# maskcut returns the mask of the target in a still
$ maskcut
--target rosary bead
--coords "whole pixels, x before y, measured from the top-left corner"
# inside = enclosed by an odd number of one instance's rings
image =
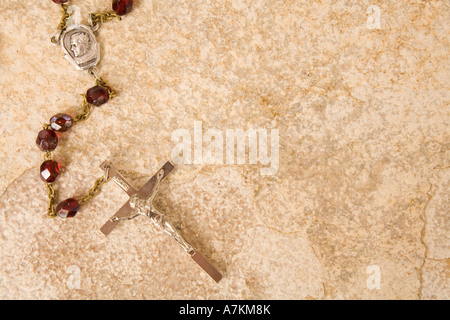
[[[87,91],[86,96],[87,102],[95,106],[99,106],[105,103],[109,100],[109,93],[107,88],[105,87],[100,86],[96,86],[91,88]]]
[[[59,113],[55,115],[50,119],[50,127],[55,131],[64,132],[68,130],[72,125],[73,124],[73,120],[71,116],[66,114],[60,113]]]
[[[57,162],[52,160],[48,160],[43,162],[40,168],[40,176],[43,181],[46,182],[50,183],[55,181],[60,172],[60,164]]]
[[[79,208],[79,205],[77,200],[73,198],[69,198],[59,203],[56,208],[56,213],[62,218],[68,218],[73,217],[76,215]]]
[[[113,0],[112,8],[117,14],[121,16],[126,14],[130,12],[132,8],[133,2],[133,0]]]
[[[58,142],[58,138],[54,130],[44,129],[46,130],[41,130],[38,135],[36,141],[36,143],[41,151],[50,151],[54,150],[57,146]]]

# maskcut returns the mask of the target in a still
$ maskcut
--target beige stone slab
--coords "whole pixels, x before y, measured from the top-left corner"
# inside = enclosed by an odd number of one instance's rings
[[[83,207],[75,219],[46,219],[46,188],[37,175],[43,156],[34,143],[38,130],[57,112],[79,113],[82,93],[95,84],[92,78],[74,69],[50,40],[60,19],[60,9],[51,1],[28,2],[0,0],[0,160],[0,248],[0,298],[22,299],[400,299],[449,299],[449,206],[448,202],[450,93],[449,56],[450,7],[447,1],[394,1],[374,3],[363,1],[190,1],[186,2],[140,1],[122,21],[112,21],[102,26],[98,33],[102,56],[98,71],[119,93],[118,97],[93,111],[88,120],[66,132],[53,156],[66,167],[55,184],[61,199],[85,194],[102,172],[98,167],[105,159],[114,162],[138,188],[168,159],[176,143],[170,139],[175,130],[186,129],[193,135],[194,121],[202,122],[203,133],[210,129],[279,129],[279,172],[269,176],[261,175],[262,164],[183,164],[163,184],[156,204],[183,230],[184,234],[224,275],[218,286],[169,239],[152,229],[150,222],[138,218],[120,226],[106,239],[98,229],[128,199],[125,193],[109,182],[100,195]],[[75,1],[85,21],[87,13],[109,10],[110,1]],[[371,5],[378,5],[381,20],[379,29],[371,27],[370,20],[376,13]]]

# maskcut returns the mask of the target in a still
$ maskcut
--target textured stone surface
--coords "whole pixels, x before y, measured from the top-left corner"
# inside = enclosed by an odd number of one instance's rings
[[[0,0],[0,123],[0,177],[0,229],[1,233],[0,278],[0,298],[79,299],[114,298],[145,299],[340,299],[449,299],[450,228],[449,223],[449,47],[450,9],[447,1],[326,1],[306,3],[299,1],[139,1],[123,20],[105,23],[97,33],[102,50],[99,73],[120,95],[92,112],[90,118],[63,135],[53,157],[66,167],[55,183],[60,199],[84,195],[102,173],[98,166],[105,160],[111,160],[138,188],[169,158],[175,143],[171,141],[172,132],[183,127],[192,133],[194,121],[201,121],[204,129],[279,129],[280,161],[277,175],[261,176],[261,164],[223,165],[181,165],[162,185],[156,201],[161,211],[181,227],[186,238],[221,270],[225,277],[217,286],[165,235],[154,231],[149,221],[141,218],[121,224],[110,236],[104,237],[98,229],[128,198],[114,183],[107,183],[98,197],[84,205],[74,219],[49,219],[45,217],[47,190],[38,175],[43,156],[34,143],[37,133],[52,115],[61,112],[72,114],[80,112],[81,94],[94,85],[93,79],[72,67],[49,41],[60,19],[60,8],[49,0],[33,4]],[[83,20],[89,12],[110,11],[110,1],[73,1],[80,9]],[[371,4],[380,7],[381,29],[369,29],[367,23]],[[370,289],[371,265],[380,269],[380,289]]]

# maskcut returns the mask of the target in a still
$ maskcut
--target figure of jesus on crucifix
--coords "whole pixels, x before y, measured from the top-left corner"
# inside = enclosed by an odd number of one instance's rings
[[[104,170],[106,179],[111,179],[119,185],[131,198],[117,211],[115,215],[106,222],[100,230],[107,235],[115,228],[120,221],[133,219],[139,216],[144,216],[149,218],[159,230],[163,231],[174,239],[181,248],[209,275],[217,282],[222,278],[221,273],[216,269],[211,264],[200,252],[187,242],[181,234],[171,223],[167,218],[154,207],[153,201],[158,191],[161,181],[174,169],[174,165],[169,161],[139,190],[134,189],[114,167],[110,162],[104,162],[100,167]]]
[[[194,249],[183,237],[176,229],[167,218],[154,207],[153,202],[154,198],[158,191],[160,183],[164,175],[163,168],[156,175],[157,180],[153,188],[152,192],[148,197],[144,197],[137,194],[132,195],[129,200],[130,206],[133,210],[131,211],[129,216],[119,218],[115,216],[111,218],[113,221],[128,220],[133,219],[141,215],[148,217],[153,222],[157,229],[166,233],[174,239],[186,253],[190,253],[194,251]]]

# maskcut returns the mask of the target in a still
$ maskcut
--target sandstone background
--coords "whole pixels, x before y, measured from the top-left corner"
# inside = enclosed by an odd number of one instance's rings
[[[58,112],[79,113],[82,93],[95,84],[92,78],[72,67],[64,58],[62,50],[49,44],[60,18],[60,9],[51,1],[0,1],[0,162],[0,298],[20,299],[450,299],[449,148],[449,56],[450,10],[448,1],[187,1],[136,1],[133,11],[122,20],[105,23],[97,33],[102,53],[98,72],[119,92],[119,96],[93,112],[89,120],[72,128],[61,140],[53,156],[67,167],[55,184],[61,199],[84,194],[103,173],[98,167],[105,159],[113,162],[137,188],[144,184],[170,156],[175,143],[171,139],[172,132],[183,127],[192,131],[194,121],[201,121],[204,129],[280,129],[279,173],[271,176],[260,175],[261,164],[225,165],[181,165],[162,185],[156,202],[161,211],[181,227],[186,238],[222,271],[225,278],[217,285],[190,260],[171,239],[153,230],[149,221],[142,218],[123,223],[107,238],[98,229],[128,198],[113,182],[105,185],[101,194],[83,207],[74,219],[48,219],[45,214],[47,203],[45,184],[38,178],[42,155],[35,144],[36,134],[50,117]],[[88,13],[111,10],[108,0],[71,1],[80,8],[84,24]],[[380,9],[380,28],[373,28],[374,13],[372,5]],[[380,280],[379,288],[373,288],[375,276]]]

